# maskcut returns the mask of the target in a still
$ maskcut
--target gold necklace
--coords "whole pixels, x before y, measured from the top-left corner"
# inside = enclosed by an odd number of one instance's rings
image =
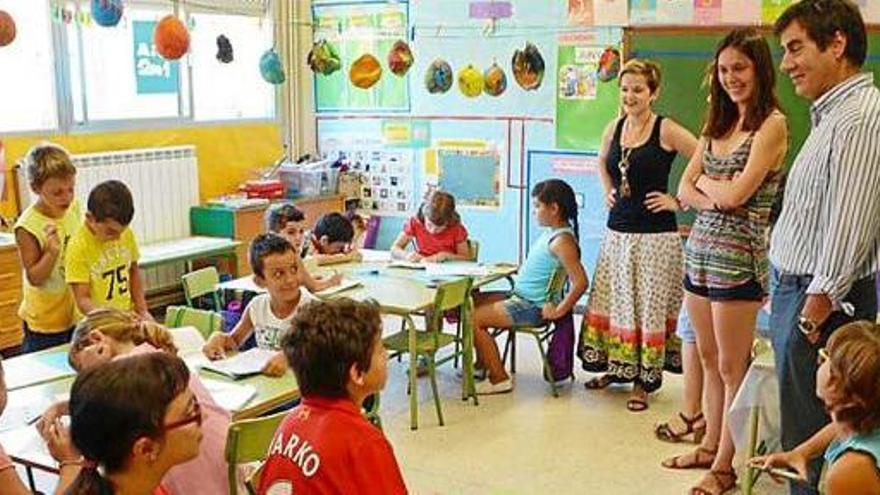
[[[628,171],[630,166],[629,159],[635,147],[627,146],[623,146],[623,136],[621,136],[620,144],[621,152],[621,157],[618,163],[618,168],[621,174],[621,178],[619,190],[621,197],[629,197],[631,194],[631,189],[628,178]],[[647,126],[652,120],[652,115],[650,115],[641,126],[635,137],[635,142],[639,143],[644,132]],[[628,118],[624,123],[625,127],[631,122]]]

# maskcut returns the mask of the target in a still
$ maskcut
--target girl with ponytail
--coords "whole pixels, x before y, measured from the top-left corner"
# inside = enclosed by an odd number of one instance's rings
[[[513,293],[482,293],[476,298],[473,318],[477,356],[477,367],[488,370],[488,379],[477,383],[477,394],[494,394],[510,392],[513,388],[512,380],[505,370],[495,341],[489,332],[490,328],[509,328],[516,325],[538,325],[561,318],[568,313],[587,288],[588,279],[580,260],[580,251],[578,243],[578,208],[573,190],[566,182],[558,179],[550,179],[536,184],[531,192],[534,212],[540,225],[547,228],[532,245],[521,269],[514,281]],[[565,270],[569,284],[569,291],[559,300],[552,300],[557,294],[548,294],[547,290],[550,280],[559,269]]]

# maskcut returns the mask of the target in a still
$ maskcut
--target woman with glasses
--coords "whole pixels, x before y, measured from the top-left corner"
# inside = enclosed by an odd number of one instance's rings
[[[647,394],[661,388],[663,368],[681,371],[681,362],[675,332],[676,322],[681,304],[682,249],[676,222],[677,200],[668,193],[668,181],[672,163],[678,153],[689,159],[696,146],[696,139],[688,130],[670,119],[654,114],[652,105],[658,97],[661,77],[659,67],[652,62],[633,59],[624,66],[619,81],[622,116],[608,124],[603,135],[598,168],[609,211],[607,227],[601,246],[582,330],[579,352],[585,370],[602,374],[585,383],[587,389],[602,389],[613,383],[633,383],[633,388],[626,407],[631,411],[643,411],[648,407]]]
[[[856,495],[880,493],[880,358],[880,326],[865,320],[845,325],[831,335],[826,348],[818,350],[819,367],[816,373],[817,395],[831,415],[832,422],[809,439],[790,451],[752,459],[751,465],[762,469],[781,468],[789,472],[788,476],[807,484],[808,466],[811,460],[823,454],[828,467],[824,480],[825,492],[829,495]]]
[[[143,354],[159,354],[176,355],[177,351],[170,334],[164,327],[154,322],[141,320],[135,314],[108,308],[101,308],[91,312],[77,324],[72,337],[69,360],[74,369],[81,372],[111,361],[123,360]],[[228,491],[227,468],[224,452],[229,424],[231,420],[229,412],[217,405],[197,374],[188,374],[188,388],[200,404],[203,437],[200,452],[196,458],[169,471],[162,484],[170,495],[211,495]],[[65,401],[52,406],[43,416],[37,426],[48,439],[50,425],[55,424],[59,416],[66,413],[69,407]]]
[[[691,494],[722,494],[734,488],[737,476],[733,470],[734,445],[727,424],[727,413],[748,368],[758,311],[767,293],[768,280],[767,235],[770,212],[776,196],[787,145],[786,117],[779,110],[775,90],[775,72],[767,41],[752,28],[733,30],[719,43],[711,66],[709,111],[699,144],[680,181],[679,197],[683,203],[699,211],[685,247],[685,304],[697,337],[697,346],[703,370],[706,434],[696,450],[665,460],[663,466],[674,469],[711,469],[692,490]]]
[[[186,365],[181,359],[165,353],[157,352],[128,357],[90,368],[79,375],[72,387],[69,407],[71,419],[70,432],[74,444],[83,457],[80,473],[65,493],[72,495],[103,495],[107,494],[164,495],[169,493],[163,485],[169,470],[196,458],[201,450],[203,414],[199,402],[188,386],[190,374]],[[200,482],[210,482],[206,477],[198,476]]]

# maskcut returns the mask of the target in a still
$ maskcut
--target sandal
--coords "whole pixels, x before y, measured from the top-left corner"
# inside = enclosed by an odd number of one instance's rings
[[[659,440],[672,443],[680,443],[689,435],[693,434],[693,443],[700,444],[706,433],[706,424],[703,414],[700,412],[689,418],[683,412],[679,412],[678,416],[685,426],[685,431],[677,431],[673,429],[671,421],[662,423],[655,426],[654,434]]]
[[[640,412],[644,411],[648,409],[648,394],[643,390],[634,390],[633,393],[627,401],[626,404],[627,409],[631,412]]]
[[[722,495],[736,488],[737,476],[734,471],[726,471],[710,470],[697,486],[691,488],[690,495]],[[703,482],[710,481],[709,487],[714,488],[714,490],[708,490],[703,487],[708,486]]]
[[[693,469],[709,469],[714,461],[718,450],[711,450],[705,447],[699,446],[694,450],[686,454],[676,456],[664,460],[660,463],[664,468],[680,470]],[[692,459],[688,462],[683,462],[687,458]]]
[[[585,388],[591,390],[598,390],[606,388],[614,382],[614,377],[609,374],[605,374],[591,379],[584,383]]]

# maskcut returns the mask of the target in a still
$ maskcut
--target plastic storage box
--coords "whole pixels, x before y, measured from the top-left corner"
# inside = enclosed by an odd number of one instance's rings
[[[279,168],[278,177],[285,184],[287,191],[287,197],[292,198],[307,196],[314,196],[331,195],[336,193],[339,169],[325,166],[318,166],[284,165]]]

